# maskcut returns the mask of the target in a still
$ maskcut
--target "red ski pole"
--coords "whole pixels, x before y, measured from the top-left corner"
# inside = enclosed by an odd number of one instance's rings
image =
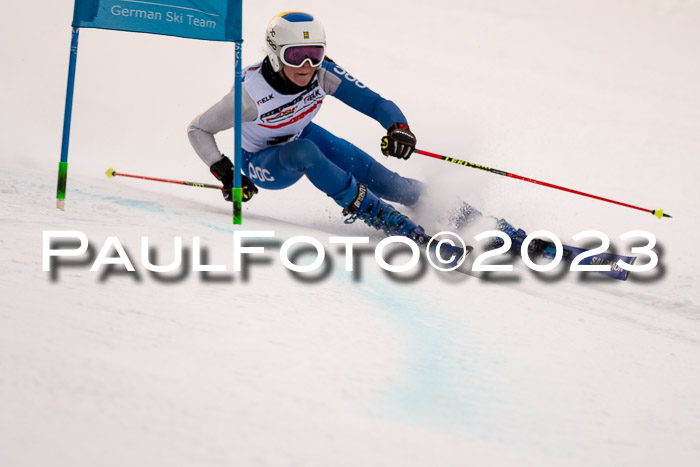
[[[661,209],[656,210],[648,209],[587,193],[525,177],[511,173],[458,159],[418,149],[416,149],[416,153],[426,156],[461,165],[516,179],[571,193],[591,198],[626,207],[642,211],[651,213],[658,218],[667,217],[671,218],[672,216],[663,212]]]
[[[145,176],[120,173],[116,172],[116,170],[112,168],[106,170],[106,174],[108,178],[113,178],[117,176],[123,177],[127,177],[146,180],[169,183],[191,186],[197,187],[217,189],[222,189],[224,186],[209,184],[177,180],[158,178]]]

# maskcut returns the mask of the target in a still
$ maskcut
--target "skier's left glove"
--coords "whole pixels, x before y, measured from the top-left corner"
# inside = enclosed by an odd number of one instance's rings
[[[234,166],[228,157],[224,156],[221,160],[213,164],[210,168],[212,174],[223,184],[222,193],[225,200],[231,202],[233,201],[232,187],[233,187],[233,175]],[[242,180],[242,201],[245,202],[249,201],[254,195],[258,193],[258,188],[243,174],[241,174]]]
[[[388,129],[387,136],[383,137],[381,144],[382,153],[386,156],[391,156],[406,160],[410,157],[415,150],[417,140],[414,134],[409,128],[407,124],[398,122],[391,125]]]

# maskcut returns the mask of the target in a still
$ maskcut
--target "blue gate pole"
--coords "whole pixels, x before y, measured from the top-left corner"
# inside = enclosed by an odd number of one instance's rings
[[[242,201],[242,180],[241,173],[242,165],[241,134],[242,76],[242,67],[241,63],[242,55],[242,41],[235,42],[235,72],[234,95],[235,118],[234,125],[234,169],[233,208],[233,224],[236,225],[242,224],[242,209],[241,205]]]
[[[69,60],[69,66],[64,118],[62,142],[57,185],[57,208],[61,210],[65,210],[65,201],[67,177],[68,159],[68,151],[72,110],[75,75],[77,58],[78,46],[79,28],[73,26]]]

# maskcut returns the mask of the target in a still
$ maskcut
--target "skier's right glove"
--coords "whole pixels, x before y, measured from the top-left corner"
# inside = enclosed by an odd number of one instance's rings
[[[415,151],[417,140],[413,133],[409,128],[407,124],[398,122],[391,125],[388,129],[387,136],[383,137],[381,144],[382,153],[386,156],[391,156],[406,160]]]
[[[233,196],[232,192],[234,173],[233,174],[234,166],[228,157],[224,156],[221,160],[213,164],[210,168],[212,174],[223,184],[222,193],[225,200],[231,202],[233,201]],[[258,188],[243,174],[241,174],[242,180],[242,201],[245,202],[249,201],[254,195],[258,193]]]

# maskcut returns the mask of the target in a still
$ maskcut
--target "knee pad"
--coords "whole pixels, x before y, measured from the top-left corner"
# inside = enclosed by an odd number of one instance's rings
[[[280,162],[285,168],[297,170],[302,172],[308,169],[320,166],[327,159],[315,143],[306,139],[299,139],[283,146],[280,150],[279,156]]]

